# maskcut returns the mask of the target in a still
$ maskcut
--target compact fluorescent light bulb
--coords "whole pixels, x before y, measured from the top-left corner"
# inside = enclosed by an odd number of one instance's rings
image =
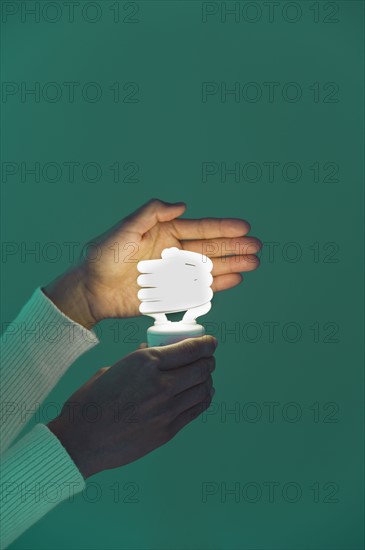
[[[142,314],[153,317],[156,323],[147,330],[147,341],[149,347],[171,344],[185,339],[205,335],[204,327],[196,322],[196,318],[210,311],[213,292],[210,286],[213,280],[211,273],[213,265],[211,260],[203,254],[186,251],[173,247],[162,250],[161,259],[141,261],[137,264],[137,269],[141,274],[136,281],[141,288],[138,293],[138,297],[141,302],[139,309]],[[181,321],[173,322],[167,319],[166,313],[186,312]]]

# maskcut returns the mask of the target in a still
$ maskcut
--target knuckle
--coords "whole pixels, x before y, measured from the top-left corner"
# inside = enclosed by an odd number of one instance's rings
[[[209,395],[202,403],[200,412],[198,413],[200,414],[207,409],[208,409],[211,404],[212,400],[212,397]]]
[[[211,378],[205,382],[200,385],[198,392],[198,398],[199,402],[204,403],[210,398],[211,394],[211,390],[213,386],[213,382]]]
[[[207,377],[210,371],[209,367],[209,363],[207,359],[208,358],[202,358],[199,362],[199,368],[198,373],[199,371],[198,380],[204,381]]]
[[[145,357],[145,362],[148,366],[157,368],[160,363],[160,356],[159,352],[155,349],[150,348],[152,349],[139,350],[144,353]]]
[[[207,380],[198,386],[196,388],[196,396],[197,400],[201,402],[205,402],[210,395],[210,392],[213,384],[213,380],[210,376]]]
[[[198,418],[201,414],[207,407],[206,408],[205,402],[203,402],[201,403],[191,411],[190,416],[190,421],[192,421]]]
[[[157,367],[152,367],[152,379],[156,393],[158,393],[160,401],[162,397],[162,402],[165,403],[169,401],[169,399],[175,395],[175,385],[173,376],[169,373],[162,371]]]
[[[149,349],[140,349],[142,350],[137,350],[130,355],[134,358],[132,365],[135,375],[138,371],[140,377],[145,378],[147,377],[150,382],[154,387],[158,388],[159,384],[160,373],[159,366],[159,360],[158,356],[155,352],[155,350]]]
[[[156,207],[162,206],[161,205],[164,203],[161,200],[156,198],[153,198],[147,203]]]
[[[201,401],[200,404],[204,409],[205,411],[205,408],[209,407],[212,401],[212,396],[211,392],[212,386],[210,386],[210,387],[206,389],[204,397]]]
[[[215,370],[215,359],[212,355],[211,357],[203,358],[200,361],[200,371],[201,377],[205,379],[209,374]]]
[[[195,410],[190,411],[188,414],[188,418],[189,422],[190,422],[196,419],[199,414],[200,411],[195,409]]]
[[[210,394],[210,391],[213,385],[213,380],[211,375],[210,375],[206,383],[206,388],[209,392]]]
[[[216,365],[216,360],[214,356],[213,356],[209,358],[210,366],[210,368],[211,372],[215,371]]]

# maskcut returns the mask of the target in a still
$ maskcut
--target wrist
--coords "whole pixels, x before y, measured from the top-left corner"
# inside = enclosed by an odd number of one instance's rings
[[[61,421],[59,416],[47,424],[47,427],[60,442],[80,472],[84,479],[86,479],[95,473],[91,465],[88,460],[85,460],[84,454],[81,449],[78,448],[78,442],[81,439],[73,431],[71,426]]]
[[[90,330],[98,321],[92,313],[82,279],[78,269],[76,269],[66,273],[41,289],[45,295],[54,303],[56,307],[72,320]]]

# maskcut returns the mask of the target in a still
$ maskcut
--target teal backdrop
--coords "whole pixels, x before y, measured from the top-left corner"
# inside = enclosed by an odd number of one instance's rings
[[[363,548],[364,499],[363,494],[364,391],[363,378],[363,70],[364,4],[360,1],[235,2],[157,1],[2,2],[2,242],[2,322],[10,322],[38,285],[43,285],[68,268],[85,243],[153,197],[188,203],[187,217],[241,217],[251,222],[251,233],[264,241],[259,271],[247,274],[241,286],[214,297],[212,309],[204,318],[208,330],[219,338],[214,400],[209,411],[164,446],[135,463],[90,478],[86,492],[60,505],[11,545],[11,549],[258,550],[359,550]],[[98,329],[102,344],[77,361],[43,404],[35,421],[48,422],[67,398],[100,367],[112,364],[144,342],[147,318],[103,322]]]

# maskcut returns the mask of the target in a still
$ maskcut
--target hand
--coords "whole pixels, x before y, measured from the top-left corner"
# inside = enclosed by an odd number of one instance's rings
[[[67,315],[84,326],[90,327],[105,318],[131,317],[139,315],[138,287],[137,282],[138,272],[136,266],[139,260],[159,259],[163,249],[173,247],[205,254],[213,260],[212,274],[214,278],[212,288],[214,292],[232,288],[242,281],[241,272],[254,270],[260,264],[256,254],[260,250],[261,244],[257,239],[245,236],[251,228],[245,220],[227,218],[223,219],[212,218],[198,219],[176,219],[184,213],[186,206],[182,203],[170,204],[157,200],[152,200],[114,226],[111,230],[92,241],[93,245],[89,251],[98,259],[86,258],[78,266],[43,289],[53,302]]]
[[[114,468],[127,464],[145,455],[170,440],[187,424],[209,407],[213,395],[211,374],[215,367],[214,353],[217,341],[211,336],[204,336],[163,347],[141,349],[130,354],[112,367],[102,369],[73,395],[64,406],[59,417],[49,423],[48,427],[61,442],[85,478],[103,470]]]

